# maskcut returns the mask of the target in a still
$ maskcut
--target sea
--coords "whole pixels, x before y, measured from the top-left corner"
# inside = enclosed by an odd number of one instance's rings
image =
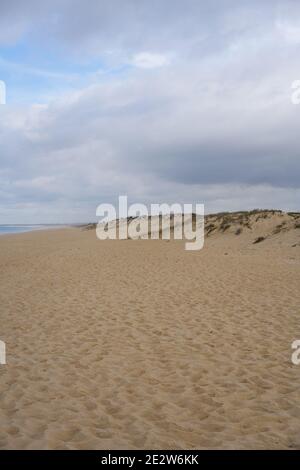
[[[1,225],[0,223],[0,235],[7,234],[12,234],[23,233],[38,230],[57,228],[61,228],[66,226],[60,225],[47,225],[43,224],[23,225],[15,224],[17,225]]]

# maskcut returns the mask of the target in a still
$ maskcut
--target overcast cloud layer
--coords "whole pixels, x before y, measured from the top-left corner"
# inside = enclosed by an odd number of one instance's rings
[[[300,210],[300,164],[298,143],[300,107],[291,103],[292,82],[300,78],[300,4],[295,1],[175,1],[83,0],[36,1],[0,0],[0,77],[7,85],[7,105],[0,106],[0,223],[71,222],[94,220],[96,206],[102,202],[116,202],[118,194],[127,194],[131,202],[204,202],[207,212],[255,208],[281,208],[287,210]]]

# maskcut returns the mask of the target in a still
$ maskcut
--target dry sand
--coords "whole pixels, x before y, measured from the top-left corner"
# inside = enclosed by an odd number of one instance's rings
[[[93,230],[66,229],[0,237],[0,307],[1,311],[0,338],[7,343],[7,365],[0,367],[0,447],[14,449],[99,449],[262,448],[300,448],[300,367],[291,363],[291,342],[300,337],[300,229],[282,233],[253,246],[256,234],[251,231],[237,236],[229,231],[207,237],[203,251],[186,252],[181,241],[98,241]]]

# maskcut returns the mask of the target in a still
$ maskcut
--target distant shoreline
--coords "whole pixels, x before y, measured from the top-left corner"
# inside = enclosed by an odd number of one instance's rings
[[[0,227],[0,236],[7,235],[11,235],[22,234],[31,232],[35,231],[48,230],[58,229],[62,229],[70,227],[75,227],[78,225],[48,224],[23,224],[25,225],[19,224],[1,224]]]

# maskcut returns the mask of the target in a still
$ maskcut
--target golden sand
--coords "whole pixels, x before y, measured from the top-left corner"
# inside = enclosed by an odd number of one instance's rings
[[[207,237],[203,251],[188,252],[181,241],[98,241],[93,230],[65,229],[0,237],[0,339],[6,342],[7,365],[0,365],[0,449],[91,449],[270,448],[300,448],[300,367],[291,363],[291,342],[300,337],[300,230],[289,231],[253,245],[256,234],[251,232],[237,236],[229,231]]]

